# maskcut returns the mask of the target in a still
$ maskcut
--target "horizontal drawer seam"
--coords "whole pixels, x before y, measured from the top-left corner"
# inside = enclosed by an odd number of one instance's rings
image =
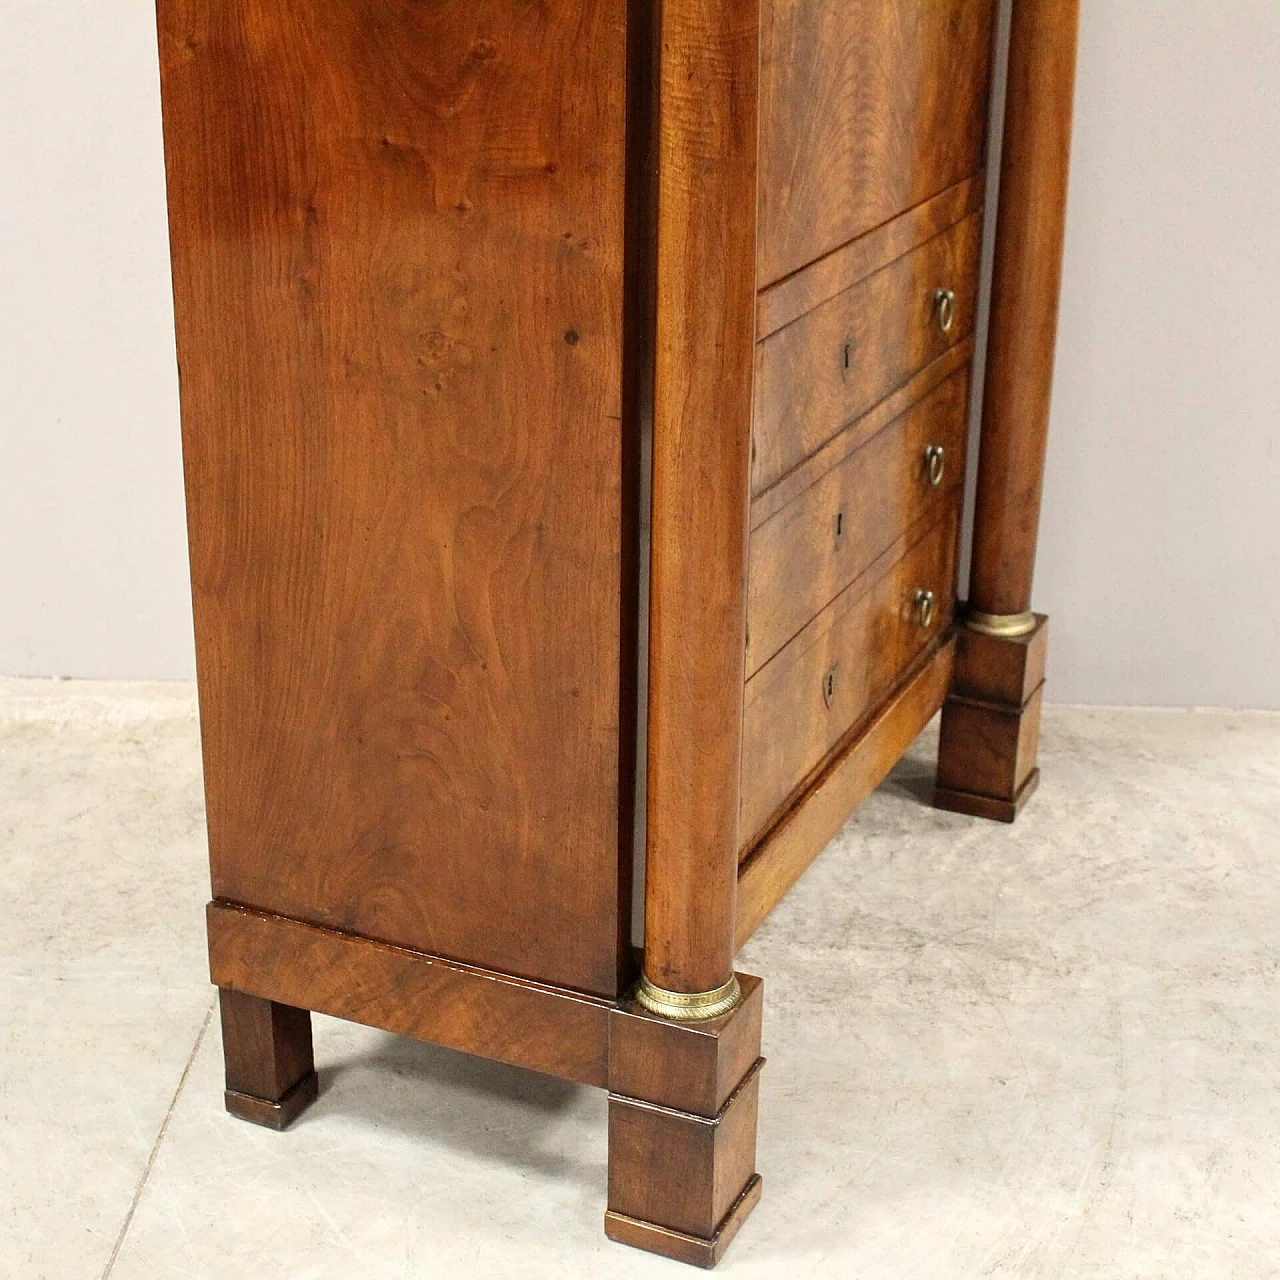
[[[750,528],[753,533],[833,470],[874,440],[879,435],[967,365],[973,354],[974,338],[970,335],[890,392],[866,412],[847,423],[817,449],[752,499],[750,513]]]
[[[814,310],[949,231],[982,208],[985,191],[985,172],[980,170],[951,187],[847,241],[800,268],[761,288],[757,296],[757,342],[763,342]],[[955,202],[944,224],[926,228],[926,233],[896,245],[891,243],[886,254],[869,253],[866,261],[853,267],[849,275],[840,275],[838,285],[806,297],[802,305],[788,305],[783,299],[786,294],[799,291],[797,287],[802,278],[827,271],[843,255],[848,257],[856,246],[867,244],[878,237],[888,239],[892,231],[917,219],[931,207],[949,201]]]
[[[954,495],[942,512],[925,512],[912,523],[904,533],[876,557],[874,561],[818,613],[796,632],[745,680],[746,703],[767,692],[767,674],[784,654],[794,659],[805,653],[834,627],[849,609],[853,607],[942,523],[949,518],[955,500]],[[792,651],[792,647],[807,631],[812,633],[810,642]]]

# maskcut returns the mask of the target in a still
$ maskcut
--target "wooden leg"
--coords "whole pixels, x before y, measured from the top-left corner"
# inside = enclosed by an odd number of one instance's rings
[[[1035,630],[1017,637],[997,637],[963,629],[958,636],[956,669],[951,691],[944,707],[934,803],[940,808],[999,821],[1012,823],[1039,783],[1039,771],[1036,765],[1049,619],[1037,614]]]
[[[743,1000],[720,1018],[683,1024],[653,1015],[638,1004],[625,1002],[610,1017],[609,1184],[606,1232],[611,1239],[694,1265],[713,1267],[761,1195],[761,1180],[755,1169],[762,996],[760,979],[738,974]]]
[[[280,1131],[287,1127],[317,1097],[318,1085],[313,1059],[310,1012],[223,988],[219,989],[226,1075],[225,1105],[230,1113],[242,1119]]]

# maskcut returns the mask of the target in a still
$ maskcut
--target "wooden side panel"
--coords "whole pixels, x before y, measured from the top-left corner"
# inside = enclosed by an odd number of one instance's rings
[[[626,456],[621,384],[626,0],[565,0],[552,6],[483,0],[367,4],[364,0],[159,0],[159,22],[192,570],[215,896],[515,973],[609,995],[619,987],[620,668]]]
[[[767,0],[762,6],[760,240],[760,284],[769,284],[976,172],[982,164],[988,103],[995,0]]]

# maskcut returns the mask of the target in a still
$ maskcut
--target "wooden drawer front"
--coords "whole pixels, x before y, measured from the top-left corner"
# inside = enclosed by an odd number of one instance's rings
[[[752,490],[759,494],[913,374],[971,333],[976,310],[982,216],[974,215],[828,301],[758,344]],[[937,297],[941,289],[955,293],[950,327],[944,330]]]
[[[965,368],[953,374],[925,398],[845,458],[752,533],[750,551],[747,671],[752,674],[926,513],[939,510],[963,482],[970,372]],[[942,450],[931,460],[930,451]]]
[[[802,267],[975,172],[983,162],[995,0],[766,0],[761,10],[759,281],[762,287]]]
[[[744,853],[786,801],[849,732],[887,695],[903,672],[948,625],[954,609],[954,587],[959,497],[941,521],[912,544],[908,538],[889,552],[746,684],[739,834]],[[930,628],[921,626],[916,599],[919,589],[934,592],[935,613]]]

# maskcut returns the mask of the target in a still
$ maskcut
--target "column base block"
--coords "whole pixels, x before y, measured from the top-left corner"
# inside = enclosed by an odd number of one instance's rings
[[[691,1235],[611,1210],[605,1214],[605,1232],[609,1239],[684,1263],[709,1269],[716,1265],[741,1226],[760,1199],[762,1192],[762,1179],[757,1173],[753,1175],[710,1239]]]
[[[1038,614],[1035,630],[1021,637],[995,637],[962,629],[958,632],[956,664],[952,687],[943,708],[934,804],[937,808],[1012,824],[1040,783],[1037,761],[1047,642],[1047,618]]]
[[[301,1079],[277,1102],[227,1089],[224,1094],[226,1111],[239,1119],[278,1131],[286,1129],[318,1097],[318,1077],[314,1071]]]
[[[744,998],[730,1013],[695,1024],[664,1020],[631,1001],[622,1002],[610,1017],[608,1210],[604,1227],[609,1238],[697,1266],[713,1267],[760,1196],[761,1183],[755,1168],[759,1080],[764,1061],[760,1056],[762,985],[757,978],[738,974]]]
[[[1040,783],[1040,770],[1035,768],[1011,801],[1000,798],[939,787],[934,790],[933,802],[934,808],[1012,825]]]

